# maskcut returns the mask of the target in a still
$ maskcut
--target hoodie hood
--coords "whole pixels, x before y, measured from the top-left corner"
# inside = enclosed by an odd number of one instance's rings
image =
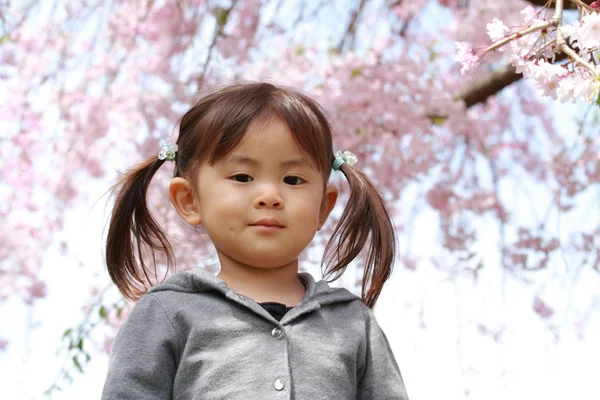
[[[176,274],[160,284],[150,289],[147,293],[155,293],[165,291],[172,291],[186,293],[195,293],[216,292],[233,301],[241,304],[251,309],[255,312],[269,319],[273,319],[268,312],[255,302],[238,294],[223,281],[217,277],[201,268],[195,268],[188,271]],[[317,282],[309,273],[298,273],[299,278],[306,288],[306,292],[301,302],[285,315],[281,321],[282,325],[304,314],[329,304],[360,301],[360,298],[343,288],[332,288],[324,279]]]

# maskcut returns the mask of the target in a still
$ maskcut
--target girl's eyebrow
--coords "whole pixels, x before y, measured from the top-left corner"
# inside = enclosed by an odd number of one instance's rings
[[[228,158],[226,162],[227,165],[236,164],[247,164],[252,166],[256,166],[260,163],[258,161],[252,158],[245,156],[233,156]]]
[[[305,158],[300,158],[302,159],[293,159],[284,161],[280,163],[282,167],[304,167],[313,168],[312,164]]]
[[[226,162],[226,164],[246,164],[252,166],[257,166],[261,163],[259,161],[250,157],[244,156],[231,156]],[[280,162],[281,167],[304,167],[313,168],[310,162],[305,158],[300,158],[298,159],[292,159]]]

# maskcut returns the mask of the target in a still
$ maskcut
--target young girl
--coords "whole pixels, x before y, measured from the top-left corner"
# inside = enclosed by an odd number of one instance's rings
[[[371,311],[393,266],[395,235],[384,201],[365,175],[350,165],[356,160],[350,152],[333,154],[331,129],[321,109],[315,102],[294,90],[261,83],[232,86],[208,94],[181,118],[177,145],[166,145],[157,156],[150,157],[123,177],[110,223],[105,256],[111,278],[128,299],[139,300],[122,327],[114,344],[102,399],[292,399],[408,399],[401,375],[385,336]],[[173,256],[166,236],[148,211],[145,195],[153,175],[167,160],[174,163],[174,176],[169,187],[170,200],[180,217],[191,226],[202,226],[215,246],[221,269],[216,277],[200,269],[176,274],[150,289],[156,269],[141,260],[142,249],[165,251],[170,264]],[[362,301],[345,289],[329,287],[325,281],[315,282],[309,274],[298,273],[298,257],[327,219],[336,202],[338,191],[327,183],[332,169],[345,174],[352,193],[325,252],[325,275],[337,279],[370,238],[362,286]]]

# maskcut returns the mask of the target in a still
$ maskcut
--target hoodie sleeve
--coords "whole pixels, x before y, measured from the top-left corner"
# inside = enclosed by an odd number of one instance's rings
[[[176,332],[166,314],[159,300],[151,294],[143,297],[134,307],[116,337],[110,358],[108,372],[102,395],[102,400],[125,399],[164,400],[172,398],[172,389],[179,356],[179,343]]]
[[[360,373],[357,391],[357,399],[364,400],[376,399],[379,400],[408,400],[407,394],[399,368],[396,362],[386,337],[384,333],[379,326],[371,310],[365,307],[366,350],[365,355],[364,365]]]

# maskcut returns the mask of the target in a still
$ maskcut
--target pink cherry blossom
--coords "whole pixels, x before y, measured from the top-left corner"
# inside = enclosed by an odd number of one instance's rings
[[[577,32],[577,39],[579,44],[584,47],[590,49],[598,48],[600,45],[600,13],[594,12],[586,15],[582,17],[581,25]]]
[[[537,296],[534,300],[533,308],[536,313],[538,314],[543,318],[549,318],[554,314],[554,310],[550,307],[542,300],[538,297]]]
[[[448,212],[450,209],[450,200],[454,197],[454,193],[450,189],[438,188],[434,188],[429,190],[427,194],[427,200],[430,205],[435,209],[441,212]]]
[[[558,82],[557,95],[559,100],[563,102],[570,100],[574,102],[574,101],[582,99],[588,101],[593,92],[593,88],[592,83],[589,78],[581,76],[580,74],[572,73],[561,78]]]
[[[508,32],[510,32],[509,28],[500,20],[495,17],[491,22],[486,25],[488,35],[492,41],[496,41],[504,38]]]
[[[536,11],[532,6],[528,6],[520,12],[523,16],[525,25],[526,24],[533,25],[540,22],[542,20],[538,17],[540,16],[540,12]]]
[[[473,51],[466,42],[457,42],[456,44],[457,52],[453,59],[458,62],[462,65],[460,71],[462,75],[479,65],[479,57],[474,54],[473,55]]]

